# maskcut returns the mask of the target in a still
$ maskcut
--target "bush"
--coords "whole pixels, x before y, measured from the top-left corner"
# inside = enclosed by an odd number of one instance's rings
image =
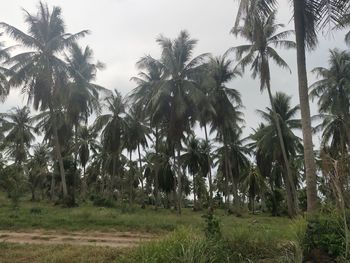
[[[207,238],[212,239],[217,239],[221,238],[221,232],[219,220],[215,218],[212,212],[210,212],[205,215],[201,216],[205,219],[206,225],[204,231]]]
[[[30,213],[33,214],[41,214],[42,213],[42,209],[39,207],[33,207],[30,209]]]
[[[308,255],[315,250],[319,250],[326,253],[334,259],[342,256],[345,252],[345,239],[344,226],[342,218],[336,214],[327,214],[325,215],[313,215],[307,219],[307,225],[304,237],[302,244],[304,250],[304,254]]]
[[[93,199],[93,205],[98,207],[102,207],[113,208],[115,207],[115,202],[113,200],[106,198],[98,196],[95,196]]]

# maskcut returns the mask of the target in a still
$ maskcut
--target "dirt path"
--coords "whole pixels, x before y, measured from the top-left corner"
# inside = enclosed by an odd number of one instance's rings
[[[83,245],[104,246],[122,248],[135,246],[141,242],[149,241],[156,238],[156,237],[150,234],[146,234],[127,232],[112,232],[108,233],[104,232],[62,232],[54,231],[36,230],[28,232],[4,231],[0,230],[0,242],[18,243],[25,244],[44,244],[51,245],[58,244]]]

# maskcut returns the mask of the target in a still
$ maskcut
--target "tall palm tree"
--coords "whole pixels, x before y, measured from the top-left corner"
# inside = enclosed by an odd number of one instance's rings
[[[240,76],[240,71],[232,68],[232,61],[227,58],[227,54],[225,54],[221,57],[211,58],[209,62],[209,73],[213,80],[213,84],[209,93],[209,97],[211,98],[211,103],[216,115],[212,115],[211,124],[211,132],[216,132],[216,136],[218,141],[223,144],[225,162],[223,162],[225,165],[226,187],[228,187],[228,181],[233,178],[231,161],[229,157],[229,144],[235,140],[240,130],[240,125],[243,123],[242,114],[239,110],[241,106],[241,100],[240,93],[235,89],[231,89],[226,86],[228,82],[237,76]],[[234,200],[236,203],[238,200]]]
[[[230,49],[235,52],[237,57],[240,61],[238,65],[241,66],[244,72],[245,67],[251,64],[252,78],[259,76],[260,80],[260,91],[267,90],[271,107],[275,120],[278,137],[280,141],[280,145],[287,170],[289,180],[292,182],[292,177],[290,165],[290,160],[288,160],[286,151],[282,136],[281,128],[278,121],[278,117],[273,102],[273,96],[271,90],[271,77],[269,61],[271,60],[280,67],[289,69],[290,70],[286,62],[281,58],[273,47],[283,47],[288,49],[295,47],[295,43],[285,39],[294,32],[290,30],[276,33],[284,25],[280,24],[276,24],[276,12],[272,12],[267,16],[255,15],[249,26],[245,25],[241,27],[234,28],[232,32],[239,35],[250,42],[250,44],[238,46]]]
[[[307,194],[307,205],[309,213],[318,209],[317,191],[316,170],[313,148],[310,110],[308,92],[308,87],[306,63],[306,48],[311,49],[315,48],[317,41],[317,30],[323,29],[327,26],[331,28],[339,23],[345,14],[349,13],[350,1],[328,0],[291,0],[293,5],[293,11],[296,40],[298,75],[298,85],[301,114],[304,150],[304,155],[306,172]],[[259,10],[263,13],[268,14],[275,8],[276,1],[272,0],[240,0],[240,6],[236,20],[236,26],[242,18],[252,17],[257,13],[253,10]]]
[[[123,141],[123,133],[126,129],[126,123],[123,114],[125,114],[125,104],[121,95],[116,89],[113,94],[105,99],[106,105],[109,112],[105,114],[98,116],[94,123],[94,127],[96,131],[102,131],[101,138],[101,142],[104,150],[109,156],[111,171],[110,175],[111,177],[111,183],[115,178],[115,177],[120,160],[120,156],[122,151]],[[113,185],[110,185],[110,190],[112,190]]]
[[[1,130],[2,132],[7,133],[3,141],[3,146],[7,152],[8,155],[14,159],[15,164],[22,165],[26,161],[29,154],[29,150],[31,146],[31,143],[35,140],[33,123],[33,119],[30,115],[30,110],[26,106],[22,108],[14,108],[7,113],[2,113],[0,116],[2,125]]]
[[[28,34],[10,25],[2,22],[0,25],[11,37],[22,45],[27,50],[12,57],[7,61],[10,65],[11,77],[9,81],[9,85],[15,87],[22,87],[22,92],[28,94],[28,103],[32,103],[34,109],[44,110],[49,109],[51,114],[54,146],[56,157],[58,161],[62,184],[63,196],[65,199],[68,194],[60,143],[58,139],[58,131],[56,123],[55,111],[61,104],[60,98],[62,89],[66,86],[68,75],[68,68],[66,63],[60,58],[60,54],[73,44],[76,40],[85,35],[88,31],[82,31],[76,34],[70,34],[65,31],[65,25],[61,15],[61,8],[54,6],[50,11],[47,4],[40,2],[38,13],[33,15],[25,10],[25,21],[28,27]]]
[[[201,66],[208,54],[202,54],[193,58],[193,53],[197,40],[191,39],[189,35],[186,31],[181,31],[179,35],[176,39],[172,40],[163,36],[158,37],[157,41],[161,48],[161,57],[159,60],[162,70],[163,76],[160,84],[153,94],[150,102],[152,113],[157,114],[162,111],[161,121],[165,123],[165,127],[167,136],[167,141],[173,150],[174,162],[177,171],[178,205],[178,213],[181,214],[181,169],[179,161],[181,148],[181,140],[185,131],[188,131],[191,125],[195,120],[195,107],[203,94],[194,81],[194,77],[202,68]],[[149,57],[148,60],[152,61],[153,59]]]

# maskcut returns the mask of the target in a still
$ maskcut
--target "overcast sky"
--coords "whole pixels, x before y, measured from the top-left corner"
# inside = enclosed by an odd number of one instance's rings
[[[195,55],[206,52],[210,52],[214,55],[221,55],[230,47],[245,43],[228,33],[232,27],[237,9],[237,1],[233,0],[101,0],[47,0],[50,6],[57,5],[62,8],[63,16],[67,26],[67,32],[74,33],[84,29],[89,29],[92,33],[81,42],[82,46],[87,44],[93,49],[96,58],[105,63],[106,68],[98,74],[97,83],[110,89],[117,89],[124,95],[134,88],[134,84],[129,79],[137,74],[135,63],[142,55],[149,54],[155,57],[159,56],[159,48],[154,39],[160,34],[173,38],[183,29],[188,30],[192,37],[199,40]],[[262,109],[268,105],[267,94],[261,94],[259,90],[259,81],[251,79],[248,71],[243,78],[232,81],[229,86],[240,91],[245,108],[244,110],[247,129],[244,134],[250,133],[250,127],[256,127],[259,119],[255,112],[256,109]],[[296,68],[296,51],[286,51],[280,50],[280,55],[285,59],[292,69],[292,74],[285,70],[272,67],[272,90],[277,91],[283,91],[292,96],[294,105],[298,103]],[[39,1],[33,0],[7,0],[2,3],[0,11],[0,19],[25,31],[22,7],[31,13],[35,12]],[[321,36],[318,49],[307,55],[308,71],[317,66],[327,66],[328,50],[337,47],[345,50],[344,37],[344,32],[338,32],[326,37]],[[278,21],[286,24],[286,29],[292,29],[290,4],[285,0],[281,0],[279,6]],[[25,103],[24,99],[15,92],[12,92],[5,104],[0,106],[0,110],[4,111],[16,105]],[[309,84],[316,79],[310,74]],[[312,104],[312,112],[315,113],[316,106]]]

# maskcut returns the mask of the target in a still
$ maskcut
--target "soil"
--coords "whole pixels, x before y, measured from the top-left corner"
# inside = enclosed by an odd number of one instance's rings
[[[156,236],[149,234],[129,232],[99,232],[95,231],[83,232],[64,232],[54,231],[36,230],[19,232],[21,231],[5,231],[0,230],[0,242],[27,244],[34,244],[61,245],[65,244],[72,245],[84,245],[103,246],[121,248],[125,248],[132,247],[139,244],[141,242],[145,242],[150,241],[156,238]]]

